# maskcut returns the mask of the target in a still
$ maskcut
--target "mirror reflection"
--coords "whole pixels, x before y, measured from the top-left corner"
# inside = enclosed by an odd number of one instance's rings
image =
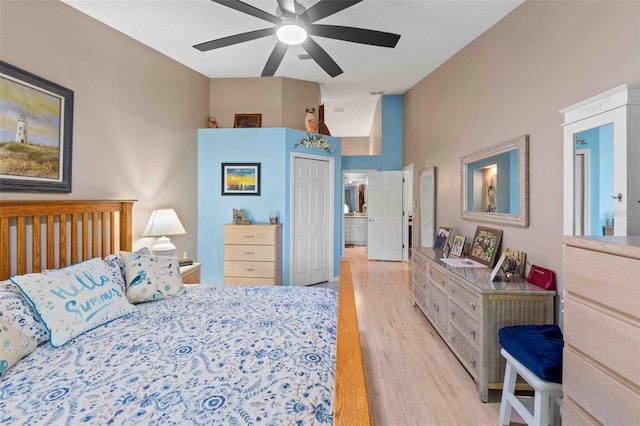
[[[363,173],[344,173],[344,205],[343,207],[345,215],[350,216],[366,216],[367,202],[367,176]]]
[[[468,210],[479,212],[496,213],[518,214],[518,166],[517,162],[518,154],[517,148],[507,152],[480,160],[467,165],[467,187],[472,189],[467,194],[467,206]]]
[[[527,227],[529,214],[528,209],[528,136],[526,135],[500,145],[478,152],[463,158],[461,167],[462,195],[462,218],[471,220],[515,226]]]
[[[614,182],[614,160],[613,123],[574,133],[574,235],[614,235],[614,215],[615,211]]]

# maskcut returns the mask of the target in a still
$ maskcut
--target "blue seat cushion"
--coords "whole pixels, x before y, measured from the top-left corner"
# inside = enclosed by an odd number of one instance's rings
[[[503,327],[498,332],[499,342],[506,351],[539,378],[545,381],[562,383],[562,364],[563,336],[558,325],[552,324],[550,325],[526,325]]]

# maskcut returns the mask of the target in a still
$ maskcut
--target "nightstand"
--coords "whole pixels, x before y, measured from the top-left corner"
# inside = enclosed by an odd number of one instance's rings
[[[200,284],[201,280],[201,263],[193,263],[192,265],[184,266],[179,268],[180,273],[184,284]]]

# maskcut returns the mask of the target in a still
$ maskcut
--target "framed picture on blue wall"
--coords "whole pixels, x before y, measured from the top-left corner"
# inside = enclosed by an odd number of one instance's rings
[[[222,177],[222,188],[221,195],[260,195],[260,163],[222,163],[221,167]]]

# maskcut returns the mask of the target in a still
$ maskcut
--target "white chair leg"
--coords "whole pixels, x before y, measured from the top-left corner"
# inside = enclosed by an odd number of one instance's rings
[[[533,424],[532,426],[549,426],[549,392],[545,391],[540,391],[536,390],[535,393],[534,411]]]
[[[512,407],[508,399],[508,394],[515,394],[515,386],[517,377],[517,373],[515,369],[507,362],[505,372],[502,394],[500,409],[499,414],[499,421],[501,425],[509,425],[511,417]]]

